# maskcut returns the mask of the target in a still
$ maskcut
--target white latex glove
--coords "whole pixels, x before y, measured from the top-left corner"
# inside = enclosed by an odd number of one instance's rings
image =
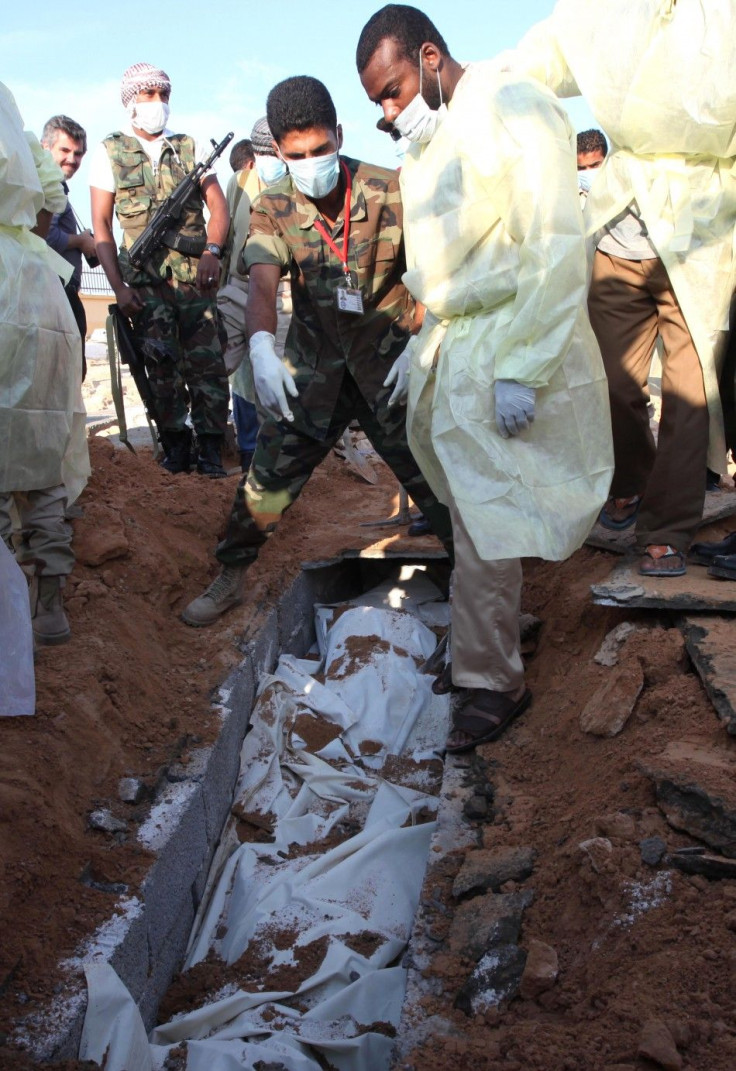
[[[497,380],[494,385],[496,423],[500,434],[504,438],[517,435],[528,427],[534,421],[535,413],[535,389],[521,384],[513,380]]]
[[[253,371],[255,391],[262,407],[270,414],[277,418],[293,421],[294,417],[290,409],[286,395],[287,391],[294,398],[298,397],[298,390],[293,378],[275,351],[275,336],[267,331],[258,331],[250,339],[250,359]]]
[[[411,353],[415,345],[416,337],[412,336],[405,348],[395,361],[383,383],[384,388],[394,385],[394,389],[388,400],[388,407],[390,408],[398,404],[405,405],[408,397],[409,373]]]

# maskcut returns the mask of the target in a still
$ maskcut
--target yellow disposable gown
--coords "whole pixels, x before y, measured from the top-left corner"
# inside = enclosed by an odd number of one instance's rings
[[[710,468],[725,472],[725,448],[717,379],[718,359],[735,282],[734,231],[736,219],[736,0],[560,0],[550,18],[532,29],[512,54],[502,58],[515,71],[532,74],[563,98],[581,93],[612,143],[612,150],[596,178],[586,205],[587,232],[593,235],[635,199],[656,249],[665,266],[689,328],[702,365],[711,421]]]
[[[607,388],[600,353],[585,311],[586,261],[582,218],[577,190],[574,136],[564,111],[550,92],[530,80],[495,74],[487,63],[467,68],[454,92],[446,117],[428,144],[409,148],[401,175],[408,271],[404,277],[407,287],[429,310],[413,354],[409,393],[408,425],[411,448],[435,493],[444,501],[454,498],[480,556],[486,560],[531,556],[560,561],[583,543],[608,492],[612,471],[612,449]],[[518,437],[502,439],[495,424],[494,389],[495,379],[511,379],[536,388],[536,420]]]
[[[61,184],[63,176],[51,157],[31,134],[24,134],[20,116],[11,93],[0,82],[0,492],[28,491],[66,484],[70,502],[76,498],[86,483],[89,467],[81,387],[81,346],[78,329],[59,276],[68,279],[72,267],[30,231],[41,207],[53,212],[63,210],[66,200]]]

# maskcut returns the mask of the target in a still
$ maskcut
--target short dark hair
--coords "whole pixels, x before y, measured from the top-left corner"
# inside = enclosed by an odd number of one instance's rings
[[[396,41],[399,47],[399,56],[405,58],[418,68],[421,46],[426,42],[434,44],[443,55],[449,56],[449,50],[444,39],[430,19],[421,11],[411,6],[400,4],[388,4],[373,15],[362,29],[356,52],[356,63],[359,73],[363,72],[380,44],[385,38],[391,38]]]
[[[229,161],[231,168],[235,173],[245,167],[248,163],[255,163],[255,156],[251,139],[242,139],[235,144],[232,149],[229,156]]]
[[[578,133],[577,138],[577,153],[589,153],[600,151],[605,158],[608,152],[608,145],[605,136],[601,130],[594,128]]]
[[[284,135],[294,130],[300,131],[315,128],[325,128],[336,133],[337,127],[337,117],[335,107],[329,92],[322,82],[310,76],[294,76],[280,82],[269,92],[266,109],[268,125],[275,141],[279,143]]]
[[[52,117],[45,123],[42,134],[41,141],[50,147],[54,145],[60,133],[65,133],[70,139],[82,143],[83,151],[87,152],[87,136],[84,128],[66,115],[60,114]]]

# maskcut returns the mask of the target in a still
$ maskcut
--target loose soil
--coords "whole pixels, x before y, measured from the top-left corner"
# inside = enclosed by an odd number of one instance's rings
[[[482,847],[526,844],[535,848],[534,901],[524,914],[521,946],[536,938],[559,954],[560,979],[547,993],[471,1020],[453,1008],[454,997],[473,966],[442,945],[455,906],[450,890],[463,853],[449,856],[430,880],[439,890],[438,944],[425,1010],[448,1021],[412,1053],[406,1066],[422,1071],[474,1068],[478,1071],[643,1071],[654,1066],[636,1057],[642,1025],[653,1018],[669,1023],[688,1071],[732,1071],[736,1062],[736,883],[668,872],[672,891],[650,910],[632,911],[627,888],[649,884],[658,873],[640,862],[639,840],[658,834],[671,849],[693,841],[669,828],[656,805],[652,784],[640,770],[673,742],[731,752],[736,746],[717,720],[670,617],[592,606],[588,585],[603,580],[615,562],[607,553],[584,548],[565,564],[526,562],[523,609],[543,619],[537,651],[527,667],[534,705],[499,742],[478,749],[494,791],[489,820],[476,826]],[[359,521],[393,512],[397,487],[382,465],[377,487],[360,482],[335,455],[327,458],[250,571],[246,602],[211,629],[191,630],[177,614],[218,572],[211,553],[234,493],[235,478],[213,482],[197,476],[168,476],[144,450],[137,457],[96,438],[91,443],[93,476],[80,501],[85,515],[74,523],[78,562],[65,594],[74,637],[65,647],[41,649],[37,662],[38,709],[35,718],[2,719],[3,746],[0,755],[0,1042],[18,1017],[40,1010],[65,984],[58,965],[108,916],[122,885],[134,894],[150,862],[134,837],[148,800],[190,749],[212,740],[216,726],[209,709],[213,691],[241,656],[240,648],[306,561],[327,559],[347,548],[387,545],[410,552],[435,543],[359,527]],[[646,685],[621,735],[603,740],[580,732],[579,713],[610,670],[591,661],[606,633],[624,619],[646,627],[627,641],[620,658],[642,666]],[[578,844],[603,834],[613,843],[609,863],[596,872]],[[128,824],[125,835],[90,830],[89,814],[104,807]],[[134,807],[118,800],[118,781],[126,775],[141,779],[148,797]],[[196,1000],[196,978],[189,978],[186,990],[169,996],[180,1010]],[[22,1067],[23,1059],[6,1045],[0,1049],[0,1067]],[[728,529],[723,525],[706,534],[719,539]],[[621,811],[632,823],[611,820]]]
[[[422,998],[422,1015],[445,1019],[401,1064],[403,1071],[438,1071],[472,1066],[477,1071],[639,1071],[659,1066],[637,1055],[644,1024],[664,1022],[678,1046],[682,1069],[693,1071],[732,1071],[736,1064],[736,880],[713,881],[643,864],[639,844],[646,837],[661,836],[669,851],[698,842],[668,825],[657,806],[653,784],[641,771],[676,741],[680,760],[707,747],[732,758],[736,743],[722,727],[687,656],[682,635],[669,616],[592,606],[588,597],[588,584],[601,581],[612,564],[608,556],[584,548],[566,564],[525,563],[524,608],[544,621],[537,655],[528,664],[528,682],[535,696],[533,706],[499,742],[478,748],[467,775],[494,787],[488,821],[475,823],[479,846],[488,849],[524,845],[535,849],[534,874],[520,886],[510,882],[500,890],[534,889],[534,902],[524,913],[520,944],[526,950],[534,939],[554,948],[560,962],[558,983],[534,999],[519,999],[472,1019],[454,1007],[455,998],[474,967],[473,961],[451,953],[447,938],[456,906],[451,887],[466,853],[454,852],[430,869],[425,888],[431,887],[439,906],[428,922],[437,948],[427,972],[427,995]],[[618,666],[639,664],[646,684],[621,735],[607,740],[580,732],[579,717],[588,699],[612,671],[591,661],[606,632],[625,619],[641,627],[623,646]],[[594,837],[607,837],[613,849],[594,865],[580,843]],[[708,530],[706,538],[721,539],[728,525]]]

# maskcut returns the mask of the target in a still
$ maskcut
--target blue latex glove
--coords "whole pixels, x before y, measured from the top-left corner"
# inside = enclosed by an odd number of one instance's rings
[[[535,389],[521,384],[513,380],[497,380],[494,385],[495,411],[496,421],[499,432],[504,439],[517,435],[522,431],[527,429],[534,420],[535,414]]]

